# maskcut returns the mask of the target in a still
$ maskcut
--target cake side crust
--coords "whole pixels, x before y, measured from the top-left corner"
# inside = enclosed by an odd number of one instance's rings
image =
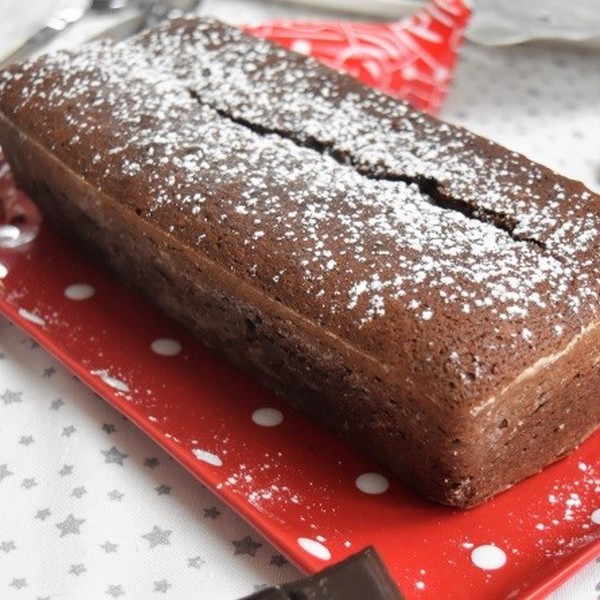
[[[177,21],[119,45],[101,44],[40,59],[0,75],[0,137],[21,186],[38,200],[48,220],[64,225],[171,314],[192,329],[208,344],[369,453],[428,497],[457,506],[470,506],[530,475],[575,446],[600,420],[593,398],[600,384],[595,376],[600,259],[595,252],[599,239],[600,199],[581,187],[480,138],[425,117],[342,76],[213,21]],[[475,168],[494,180],[490,194],[472,174]],[[300,112],[312,105],[317,115],[306,120]],[[292,91],[289,97],[276,91],[284,82]],[[471,183],[477,199],[463,195]],[[437,169],[446,159],[453,169]]]

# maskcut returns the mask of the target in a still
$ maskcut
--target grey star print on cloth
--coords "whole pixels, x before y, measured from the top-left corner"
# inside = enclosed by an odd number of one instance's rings
[[[152,531],[142,536],[143,537],[148,540],[150,544],[150,548],[153,548],[159,545],[170,545],[171,543],[169,540],[170,535],[172,534],[172,530],[163,530],[159,527],[155,525],[152,530]]]
[[[80,525],[84,523],[86,519],[77,519],[71,514],[62,522],[55,525],[60,531],[60,537],[70,534],[80,534]]]
[[[9,323],[0,317],[0,451],[0,600],[45,599],[157,598],[214,600],[239,598],[262,586],[297,579],[301,574],[284,559],[272,562],[278,552],[132,425],[92,393]]]
[[[6,389],[4,393],[0,397],[3,401],[5,405],[9,405],[7,404],[22,402],[22,392],[16,392],[9,389]]]
[[[102,453],[105,457],[105,463],[114,463],[122,466],[124,465],[124,461],[129,455],[120,452],[114,445],[108,450],[103,450]]]
[[[5,478],[10,476],[14,474],[8,469],[8,468],[6,464],[1,464],[0,467],[0,481],[1,481]]]

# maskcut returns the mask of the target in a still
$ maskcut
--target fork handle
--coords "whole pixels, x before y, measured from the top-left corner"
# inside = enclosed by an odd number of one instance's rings
[[[38,31],[28,38],[15,49],[9,52],[7,55],[0,57],[0,68],[4,68],[10,64],[21,61],[27,58],[35,52],[43,47],[75,22],[74,20],[69,20],[58,17],[53,17],[42,27]]]

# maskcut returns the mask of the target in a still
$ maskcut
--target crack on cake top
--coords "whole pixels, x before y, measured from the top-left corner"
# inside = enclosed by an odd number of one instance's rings
[[[514,242],[527,242],[558,261],[564,260],[556,252],[548,252],[546,243],[535,238],[515,233],[520,223],[515,217],[504,212],[478,205],[472,201],[451,196],[440,191],[440,184],[437,179],[421,175],[391,174],[361,165],[351,152],[339,149],[332,143],[326,143],[311,135],[302,135],[276,127],[269,127],[238,115],[205,101],[195,88],[188,87],[187,90],[191,98],[200,104],[213,107],[220,116],[261,136],[274,135],[287,140],[300,147],[312,150],[322,156],[328,156],[341,165],[353,167],[359,175],[372,180],[404,183],[408,185],[415,184],[423,196],[436,206],[445,210],[453,210],[468,218],[490,225],[508,234]]]

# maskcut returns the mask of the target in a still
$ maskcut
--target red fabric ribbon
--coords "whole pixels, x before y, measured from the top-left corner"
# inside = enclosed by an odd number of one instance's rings
[[[407,100],[416,107],[431,113],[436,113],[443,102],[453,74],[458,50],[471,12],[463,0],[432,0],[415,14],[399,21],[388,23],[316,22],[285,20],[277,20],[245,28],[249,33],[272,41],[292,50],[310,55],[336,69],[349,73],[362,81],[387,93]]]

